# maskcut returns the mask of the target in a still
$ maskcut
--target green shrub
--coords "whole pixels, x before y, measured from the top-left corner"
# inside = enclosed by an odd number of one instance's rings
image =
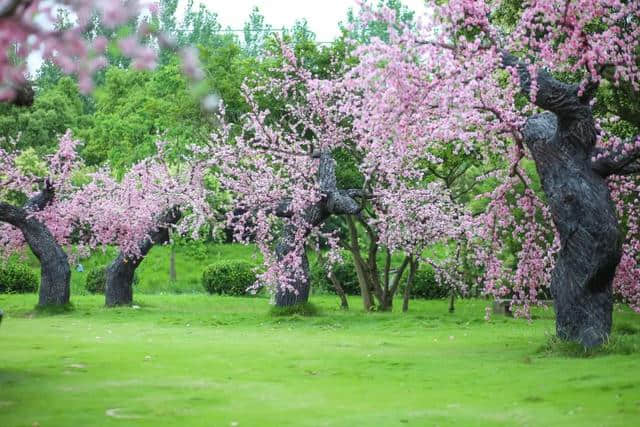
[[[350,255],[344,255],[344,262],[333,266],[333,272],[338,280],[339,280],[344,290],[347,295],[359,295],[361,294],[356,271],[352,258]],[[335,294],[335,289],[327,275],[325,269],[316,263],[311,265],[310,271],[311,285],[319,290],[330,293]]]
[[[446,298],[449,294],[449,288],[441,285],[437,282],[434,270],[431,268],[424,268],[418,270],[415,275],[410,295],[412,298],[431,299],[437,299]]]
[[[38,287],[38,277],[36,273],[24,263],[14,261],[10,261],[0,266],[0,293],[32,293],[37,291]]]
[[[204,270],[202,278],[202,284],[205,290],[210,294],[229,295],[233,295],[237,296],[249,294],[246,289],[254,284],[256,280],[255,266],[247,261],[233,260],[217,261],[210,265]]]
[[[89,270],[86,277],[85,282],[85,288],[89,293],[94,294],[104,294],[106,285],[106,272],[107,266],[102,266],[98,267],[95,267]],[[133,286],[137,285],[139,282],[139,278],[137,274],[138,273],[134,273]]]
[[[106,280],[106,266],[101,266],[90,269],[87,274],[85,281],[85,288],[89,293],[94,294],[104,294],[105,290]]]

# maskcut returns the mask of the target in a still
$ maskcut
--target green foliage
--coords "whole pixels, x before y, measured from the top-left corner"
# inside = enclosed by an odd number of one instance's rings
[[[4,103],[0,103],[0,137],[17,139],[19,135],[20,148],[32,147],[39,155],[51,152],[57,144],[58,136],[62,134],[68,129],[77,130],[86,126],[89,120],[85,113],[85,106],[76,84],[70,77],[63,77],[55,85],[37,92],[34,103],[31,107],[17,107]]]
[[[333,266],[331,269],[347,295],[359,295],[361,294],[354,262],[350,254],[346,253],[343,256],[344,261]],[[312,263],[310,269],[310,275],[312,286],[316,289],[321,291],[335,294],[336,292],[334,287],[327,275],[325,269],[317,263]]]
[[[178,154],[187,146],[205,139],[207,134],[207,124],[201,114],[199,106],[188,90],[186,81],[180,70],[179,63],[175,60],[169,64],[152,72],[140,72],[112,67],[107,70],[104,84],[95,91],[95,101],[96,111],[93,117],[93,125],[82,133],[86,143],[83,153],[88,165],[96,165],[108,161],[113,168],[121,172],[130,165],[155,152],[155,142],[160,137],[167,141],[172,149]]]
[[[440,299],[445,298],[449,295],[450,289],[446,286],[440,285],[437,281],[434,270],[430,267],[418,269],[415,276],[410,294],[411,298],[432,299]]]
[[[372,38],[377,37],[384,41],[388,41],[389,37],[388,33],[387,24],[384,22],[375,21],[367,23],[366,25],[359,21],[357,14],[351,8],[347,15],[347,25],[342,27],[343,33],[361,43],[368,43]],[[384,6],[394,11],[400,22],[411,27],[414,22],[414,17],[415,13],[406,7],[401,0],[378,0],[376,9],[380,9]],[[347,28],[351,29],[349,32]]]
[[[248,294],[247,289],[256,282],[255,266],[249,262],[237,260],[226,260],[217,262],[211,265],[204,270],[202,277],[202,284],[205,290],[210,294],[229,295],[239,296]]]
[[[38,287],[38,276],[24,263],[14,260],[9,260],[0,266],[0,293],[32,293],[37,291]]]
[[[104,294],[105,290],[106,282],[106,266],[102,266],[100,267],[96,267],[89,270],[86,277],[85,286],[86,291],[92,294]]]
[[[254,72],[262,72],[262,69],[256,58],[246,54],[233,37],[228,36],[220,39],[220,43],[217,47],[205,46],[200,48],[201,61],[207,77],[206,82],[207,89],[217,93],[224,102],[226,118],[233,123],[238,122],[241,116],[249,110],[241,92],[242,82]]]
[[[254,7],[251,12],[248,20],[244,25],[244,49],[247,55],[254,57],[257,57],[264,53],[265,40],[272,31],[272,27],[266,23],[263,15],[258,7]]]

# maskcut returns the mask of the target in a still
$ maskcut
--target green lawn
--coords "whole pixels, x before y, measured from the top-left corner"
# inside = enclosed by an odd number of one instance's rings
[[[624,309],[616,309],[617,334],[610,349],[615,353],[588,357],[570,357],[561,352],[562,347],[547,345],[553,328],[552,312],[541,310],[533,323],[496,316],[489,324],[483,318],[486,301],[472,300],[459,302],[456,314],[448,315],[446,301],[414,301],[410,313],[362,313],[357,297],[351,299],[352,311],[340,312],[336,297],[313,296],[322,313],[314,317],[272,317],[266,298],[237,298],[200,295],[136,295],[138,308],[104,309],[102,296],[74,296],[75,311],[57,315],[33,313],[36,295],[0,295],[0,305],[7,314],[0,328],[0,426],[264,426],[547,425],[636,425],[640,419],[640,317]]]

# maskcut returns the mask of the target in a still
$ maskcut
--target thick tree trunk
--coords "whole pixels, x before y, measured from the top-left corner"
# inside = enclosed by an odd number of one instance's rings
[[[288,272],[289,274],[287,286],[278,286],[275,295],[275,304],[279,307],[287,307],[308,302],[310,288],[309,261],[304,247],[300,255],[301,259],[301,266],[300,270],[292,270]],[[291,254],[296,251],[297,247],[295,242],[296,230],[292,225],[286,225],[283,236],[278,244],[276,248],[276,255],[279,262]]]
[[[338,190],[336,186],[335,163],[329,152],[314,153],[314,157],[319,159],[318,180],[319,186],[323,194],[323,198],[315,204],[307,208],[303,214],[306,225],[305,238],[312,228],[320,225],[332,215],[355,214],[360,211],[360,206],[353,198],[349,191]],[[296,251],[301,251],[301,268],[290,270],[285,286],[278,286],[275,295],[275,304],[279,307],[285,307],[308,302],[310,288],[309,267],[308,259],[304,248],[299,247],[300,243],[296,242],[297,229],[290,223],[285,226],[283,234],[276,248],[276,255],[279,263]],[[283,200],[275,211],[276,215],[285,218],[290,218],[294,214],[290,211],[288,201]]]
[[[123,305],[128,305],[132,304],[134,274],[142,259],[142,258],[129,257],[121,252],[114,261],[108,267],[106,273],[105,300],[105,305],[109,307]]]
[[[612,282],[621,257],[622,238],[615,210],[605,178],[608,172],[621,172],[627,164],[593,165],[591,158],[594,153],[597,134],[590,101],[598,85],[590,82],[581,94],[578,86],[560,82],[541,69],[536,76],[537,92],[534,103],[548,112],[530,117],[523,130],[524,140],[533,156],[562,245],[552,274],[551,285],[556,315],[556,330],[559,338],[577,342],[589,348],[603,344],[611,331],[613,302],[612,293]],[[529,95],[532,82],[527,66],[512,55],[504,52],[502,65],[514,67],[518,72],[523,93]]]
[[[525,129],[525,138],[534,158],[561,242],[561,247],[552,276],[551,290],[555,303],[557,333],[560,338],[578,342],[588,348],[604,343],[611,331],[613,302],[612,283],[621,255],[621,234],[608,187],[604,179],[591,169],[590,155],[572,141],[573,132],[581,129],[567,129],[559,126],[556,116],[549,112],[530,118]]]
[[[162,244],[168,242],[170,237],[169,228],[177,223],[181,218],[181,211],[177,208],[172,208],[162,215],[158,220],[159,228],[150,232],[148,237],[139,243],[140,256],[132,256],[121,253],[118,256],[108,267],[106,273],[105,300],[105,305],[109,307],[124,305],[129,305],[132,303],[134,275],[137,268],[148,253],[155,244]]]
[[[21,230],[32,251],[40,261],[41,269],[41,282],[39,292],[39,306],[61,306],[69,303],[70,299],[70,283],[71,273],[67,255],[57,242],[44,224],[32,218],[28,218]]]
[[[39,292],[39,306],[60,306],[68,304],[70,300],[70,280],[71,274],[67,255],[46,226],[35,218],[30,216],[30,212],[34,212],[44,208],[53,198],[54,194],[53,187],[47,182],[46,188],[36,196],[29,200],[23,208],[19,208],[0,201],[0,221],[8,223],[19,229],[33,252],[40,262],[41,268],[41,282]]]

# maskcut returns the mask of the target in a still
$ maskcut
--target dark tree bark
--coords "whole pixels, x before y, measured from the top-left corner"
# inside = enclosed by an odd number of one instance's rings
[[[591,160],[596,142],[596,129],[589,101],[595,87],[589,87],[584,96],[578,96],[578,86],[561,83],[543,70],[537,76],[538,92],[534,103],[548,112],[530,117],[523,130],[524,141],[532,154],[561,240],[561,247],[551,279],[551,291],[554,298],[557,336],[563,339],[577,342],[589,348],[603,344],[611,332],[613,300],[612,295],[612,282],[621,257],[622,237],[614,207],[605,178],[608,174],[618,173],[634,163],[633,155],[623,163],[609,164],[603,161],[593,164]],[[509,54],[504,54],[504,63],[508,66],[515,66],[519,72],[523,93],[529,94],[531,79],[525,66]]]
[[[179,209],[174,207],[163,214],[158,220],[159,227],[149,233],[148,237],[139,242],[140,256],[130,256],[121,252],[118,256],[109,266],[106,273],[105,300],[105,304],[109,307],[123,305],[130,305],[132,302],[134,274],[137,268],[154,245],[168,242],[170,237],[170,227],[176,224],[181,218],[181,213]]]
[[[418,262],[416,259],[412,259],[409,265],[409,273],[403,297],[403,305],[402,309],[403,313],[408,311],[409,303],[410,296],[414,280],[418,267]]]
[[[355,191],[337,189],[335,170],[335,162],[330,153],[323,152],[314,155],[320,162],[318,173],[319,185],[323,194],[323,198],[304,212],[304,218],[308,226],[304,233],[308,234],[312,228],[320,225],[332,215],[357,214],[360,210],[360,204],[354,199]],[[301,270],[297,275],[293,270],[287,280],[288,284],[292,289],[280,287],[276,290],[275,300],[276,306],[285,307],[307,302],[310,290],[309,267],[307,256],[303,248]],[[300,247],[295,241],[298,229],[292,224],[287,224],[284,228],[283,234],[276,248],[276,254],[278,261],[282,260]],[[276,210],[276,215],[286,218],[292,216],[289,207],[289,203],[285,199]]]
[[[8,223],[19,229],[22,233],[27,243],[40,262],[41,268],[41,282],[39,292],[39,306],[61,306],[69,303],[70,297],[70,280],[71,274],[67,255],[46,226],[30,214],[44,208],[54,198],[54,190],[51,183],[47,181],[43,190],[31,199],[22,207],[16,207],[0,201],[0,221]]]

